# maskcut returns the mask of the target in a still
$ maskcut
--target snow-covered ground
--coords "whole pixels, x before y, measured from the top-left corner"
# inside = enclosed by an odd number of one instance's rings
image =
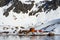
[[[19,14],[18,14],[14,12],[13,13],[13,9],[9,12],[9,16],[7,17],[3,16],[4,10],[5,10],[13,4],[11,3],[9,3],[8,7],[7,5],[3,7],[0,7],[0,25],[5,25],[18,26],[22,26],[26,28],[31,27],[38,26],[38,24],[45,23],[49,21],[51,21],[55,19],[60,19],[60,7],[59,7],[55,10],[54,11],[52,10],[46,14],[45,12],[38,12],[39,15],[36,17],[35,15],[33,16],[29,16],[27,12],[27,14],[23,14],[22,12]],[[35,3],[38,3],[40,1],[35,0]],[[33,7],[32,10],[37,9]],[[19,0],[22,1],[24,3],[26,1]],[[57,27],[57,29],[58,29],[58,28]]]

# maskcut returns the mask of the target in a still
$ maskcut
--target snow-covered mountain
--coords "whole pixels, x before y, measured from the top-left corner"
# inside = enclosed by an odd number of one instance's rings
[[[59,8],[60,4],[60,1],[58,0],[46,0],[48,1],[44,0],[38,0],[40,1],[34,0],[10,0],[6,1],[8,0],[3,1],[5,0],[0,0],[1,1],[0,4],[0,25],[5,25],[18,26],[22,26],[26,28],[31,27],[37,26],[38,24],[41,25],[43,23],[45,23],[52,20],[60,18],[60,6]]]

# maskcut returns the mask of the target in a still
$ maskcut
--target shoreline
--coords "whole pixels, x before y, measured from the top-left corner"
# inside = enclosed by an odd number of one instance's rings
[[[29,35],[19,34],[20,35],[16,34],[0,34],[0,36],[11,36],[9,35],[16,36],[50,36],[47,34],[38,34],[32,35],[34,34]],[[53,35],[49,35],[52,36],[60,36],[60,34],[55,34]]]

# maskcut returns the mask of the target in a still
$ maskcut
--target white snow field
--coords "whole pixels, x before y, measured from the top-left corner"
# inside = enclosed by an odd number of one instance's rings
[[[5,7],[0,7],[0,25],[5,25],[16,26],[20,26],[18,27],[22,26],[26,28],[31,27],[38,26],[38,24],[41,25],[42,22],[43,24],[49,22],[47,21],[51,21],[55,19],[60,19],[60,7],[59,7],[55,10],[54,11],[52,10],[46,14],[46,12],[37,12],[39,13],[36,13],[40,15],[36,17],[35,15],[33,16],[29,16],[27,12],[27,14],[23,14],[22,12],[19,14],[18,14],[15,12],[13,12],[13,8],[9,13],[9,16],[7,17],[3,16],[4,10],[5,10],[13,4],[10,2],[9,5],[3,6]],[[38,8],[34,7],[33,6],[32,10],[38,10]],[[35,0],[35,3],[38,3],[40,1]],[[25,1],[21,0],[19,0],[23,3],[25,3]],[[58,34],[58,29],[60,28],[57,28],[56,31]],[[41,1],[43,0],[39,0]],[[26,4],[28,4],[27,2]],[[58,26],[60,26],[59,24]],[[30,11],[31,11],[31,10],[30,9]],[[41,27],[42,26],[40,26],[40,27]],[[59,30],[59,32],[60,32],[60,31]]]

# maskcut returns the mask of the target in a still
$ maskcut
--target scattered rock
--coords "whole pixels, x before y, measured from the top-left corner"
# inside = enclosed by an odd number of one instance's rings
[[[49,33],[48,36],[54,36],[56,34],[52,33]]]

